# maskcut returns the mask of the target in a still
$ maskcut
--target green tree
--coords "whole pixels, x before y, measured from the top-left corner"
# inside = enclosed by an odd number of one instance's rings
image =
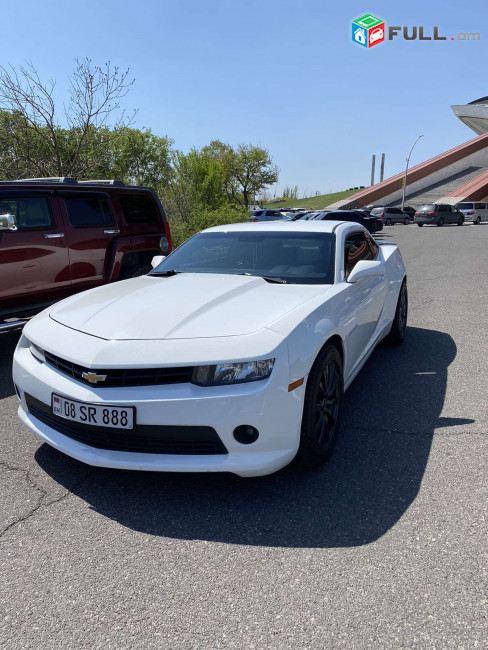
[[[172,153],[172,168],[169,182],[162,189],[165,207],[171,217],[185,222],[198,209],[214,210],[224,205],[228,202],[225,186],[225,178],[222,167],[219,161],[193,148],[187,155],[177,150]]]
[[[258,146],[241,144],[235,149],[230,146],[219,141],[213,141],[202,150],[205,154],[220,162],[225,178],[226,188],[229,199],[233,202],[248,209],[251,201],[269,186],[277,182],[279,173],[277,166],[273,164],[268,150]]]
[[[174,142],[167,137],[159,137],[155,135],[148,129],[140,130],[126,127],[117,130],[110,139],[108,168],[105,176],[116,178],[133,185],[140,185],[152,187],[158,190],[168,183],[171,177],[171,148]]]

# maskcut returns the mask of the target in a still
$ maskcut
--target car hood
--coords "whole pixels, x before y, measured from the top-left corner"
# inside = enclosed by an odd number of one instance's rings
[[[256,332],[318,295],[330,290],[330,286],[269,283],[258,277],[216,274],[180,274],[168,278],[147,276],[108,285],[76,295],[55,305],[50,312],[50,317],[60,324],[96,337],[112,340],[186,339],[237,336]]]

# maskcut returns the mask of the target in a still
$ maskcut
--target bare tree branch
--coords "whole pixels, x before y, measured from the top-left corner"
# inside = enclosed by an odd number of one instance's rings
[[[123,71],[109,62],[101,66],[94,65],[89,58],[77,61],[69,80],[69,101],[64,107],[64,120],[67,128],[60,127],[54,96],[55,82],[52,78],[44,82],[30,60],[17,68],[0,66],[0,108],[16,116],[16,124],[22,135],[22,142],[16,142],[15,157],[19,160],[23,159],[27,168],[39,169],[39,173],[78,176],[97,166],[101,160],[105,160],[108,142],[118,128],[131,126],[137,111],[127,114],[120,105],[135,81],[129,77],[129,70]],[[34,158],[35,143],[44,143],[38,159]],[[106,128],[105,138],[95,137]]]

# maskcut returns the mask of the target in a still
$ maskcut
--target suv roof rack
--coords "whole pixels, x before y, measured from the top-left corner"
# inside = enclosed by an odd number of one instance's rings
[[[37,178],[17,179],[9,182],[30,182],[43,183],[47,182],[52,183],[65,183],[70,184],[77,183],[77,179],[70,177],[45,177],[41,178]]]
[[[17,179],[9,181],[0,181],[0,184],[19,183],[45,183],[89,185],[108,185],[126,187],[126,185],[122,180],[108,179],[96,179],[79,181],[72,177],[42,177],[36,178]]]
[[[122,186],[126,186],[126,185],[123,181],[119,180],[111,179],[92,179],[88,180],[77,181],[78,183],[79,184],[86,184],[107,185]]]

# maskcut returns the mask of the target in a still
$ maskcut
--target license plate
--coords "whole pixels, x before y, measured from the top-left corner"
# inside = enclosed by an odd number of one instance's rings
[[[86,403],[64,398],[52,393],[52,414],[74,422],[94,426],[118,429],[134,429],[134,407],[125,407],[103,404],[104,405]]]

